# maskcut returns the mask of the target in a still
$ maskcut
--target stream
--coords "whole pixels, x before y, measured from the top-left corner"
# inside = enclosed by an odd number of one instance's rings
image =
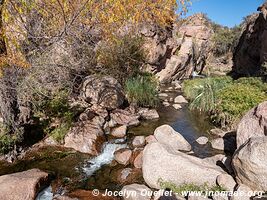
[[[134,136],[144,135],[145,136],[151,135],[158,126],[165,124],[170,124],[173,128],[184,136],[192,146],[193,150],[195,156],[203,158],[212,156],[222,152],[212,149],[210,144],[200,145],[194,141],[201,136],[211,137],[208,132],[213,127],[208,121],[205,116],[193,111],[189,110],[187,105],[184,105],[182,109],[177,110],[171,106],[167,107],[162,105],[157,109],[160,116],[160,120],[155,120],[143,121],[138,127],[134,127],[129,129],[127,138],[123,139],[111,139],[103,145],[102,152],[99,156],[93,157],[67,149],[56,147],[44,147],[28,153],[23,160],[20,160],[12,164],[4,163],[0,163],[0,175],[8,174],[26,170],[33,168],[38,168],[50,172],[53,176],[53,180],[50,186],[46,188],[38,194],[37,200],[52,200],[54,194],[63,195],[67,190],[82,189],[91,190],[97,188],[101,190],[109,189],[110,190],[119,190],[125,185],[130,183],[121,183],[118,181],[117,174],[127,167],[116,164],[114,160],[114,152],[120,149],[128,146],[131,142]],[[168,95],[167,99],[174,98],[182,92],[165,89],[168,87],[163,87],[162,90]],[[144,184],[144,181],[141,172],[139,176],[134,182]]]

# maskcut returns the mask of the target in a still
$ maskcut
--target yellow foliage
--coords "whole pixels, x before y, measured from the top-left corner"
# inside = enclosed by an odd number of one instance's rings
[[[45,23],[43,34],[38,36],[48,40],[50,39],[59,37],[72,31],[72,27],[99,27],[102,37],[109,37],[116,33],[120,28],[129,24],[133,27],[141,22],[148,23],[155,23],[164,26],[175,20],[177,15],[175,13],[179,7],[181,12],[185,12],[189,0],[179,0],[177,5],[177,0],[92,0],[5,0],[2,10],[3,30],[8,37],[6,41],[7,50],[7,54],[16,55],[19,57],[23,55],[18,44],[24,39],[27,33],[25,26],[28,17],[33,11],[38,14],[38,20],[42,19]],[[24,59],[22,56],[16,63],[22,64]],[[1,60],[9,61],[12,59],[6,58]],[[79,35],[76,28],[76,35]]]

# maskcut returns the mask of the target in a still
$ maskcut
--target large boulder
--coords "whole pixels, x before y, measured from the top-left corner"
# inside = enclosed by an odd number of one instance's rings
[[[267,101],[265,101],[249,111],[241,120],[238,126],[237,131],[236,142],[237,140],[237,147],[239,147],[246,142],[249,138],[253,137],[264,136],[267,134]]]
[[[37,169],[32,169],[27,171],[11,174],[0,176],[0,199],[7,200],[34,200],[38,193],[41,189],[48,184],[49,177],[47,173],[39,170]]]
[[[85,101],[94,105],[99,105],[109,110],[118,108],[122,105],[125,99],[123,92],[122,86],[120,84],[117,80],[111,77],[106,76],[102,77],[92,75],[87,77],[86,77],[83,83],[81,94],[82,97]]]
[[[243,145],[237,150],[233,158],[232,163],[235,172],[237,177],[236,178],[238,183],[246,185],[250,187],[251,189],[261,191],[267,191],[267,136],[263,137],[255,137],[251,138]]]
[[[143,172],[143,176],[146,183],[152,188],[161,189],[161,182],[169,182],[174,184],[178,186],[182,185],[186,183],[200,185],[207,184],[210,186],[216,185],[216,180],[217,176],[225,172],[219,167],[211,164],[199,158],[194,157],[178,151],[175,151],[167,146],[163,144],[157,143],[151,143],[146,146],[143,153],[143,164],[142,168]]]
[[[95,117],[91,120],[79,122],[73,127],[71,129],[69,132],[65,137],[64,142],[64,147],[71,148],[72,148],[77,151],[93,155],[98,155],[101,150],[103,142],[105,141],[103,129],[102,128],[105,122],[104,118],[99,117]]]
[[[159,127],[154,131],[154,135],[156,139],[159,143],[164,144],[178,151],[178,150],[189,151],[191,150],[191,146],[182,135],[174,130],[171,126],[167,125],[163,125]]]
[[[233,72],[238,76],[249,76],[266,75],[266,67],[264,70],[264,65],[267,60],[267,29],[266,31],[267,23],[266,18],[267,12],[266,7],[267,9],[267,4],[265,4],[258,9],[259,13],[254,14],[246,18],[246,26],[244,31],[235,50],[233,60],[234,61]]]

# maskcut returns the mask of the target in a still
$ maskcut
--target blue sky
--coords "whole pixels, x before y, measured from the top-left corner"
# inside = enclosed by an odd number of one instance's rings
[[[265,1],[263,0],[192,0],[192,6],[190,6],[189,11],[186,16],[196,13],[201,12],[206,13],[211,20],[219,24],[231,27],[240,24],[243,18],[244,17],[255,12],[257,12],[257,8]]]

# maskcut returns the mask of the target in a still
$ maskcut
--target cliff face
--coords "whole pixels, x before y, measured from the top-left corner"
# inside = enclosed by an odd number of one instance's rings
[[[193,71],[202,72],[206,64],[206,60],[208,56],[211,51],[211,43],[210,39],[213,35],[213,31],[210,24],[203,14],[196,14],[186,19],[181,21],[174,24],[173,30],[166,31],[165,33],[159,31],[153,33],[152,29],[147,30],[147,27],[143,34],[146,39],[146,43],[145,47],[148,51],[148,61],[147,70],[156,74],[160,82],[169,82],[190,77]]]
[[[265,4],[258,8],[258,10],[260,13],[250,16],[248,20],[244,31],[241,37],[238,45],[235,50],[233,58],[234,65],[232,71],[235,76],[258,76],[265,75],[266,71],[264,65],[267,61],[267,19],[266,21],[267,13],[267,4]]]

